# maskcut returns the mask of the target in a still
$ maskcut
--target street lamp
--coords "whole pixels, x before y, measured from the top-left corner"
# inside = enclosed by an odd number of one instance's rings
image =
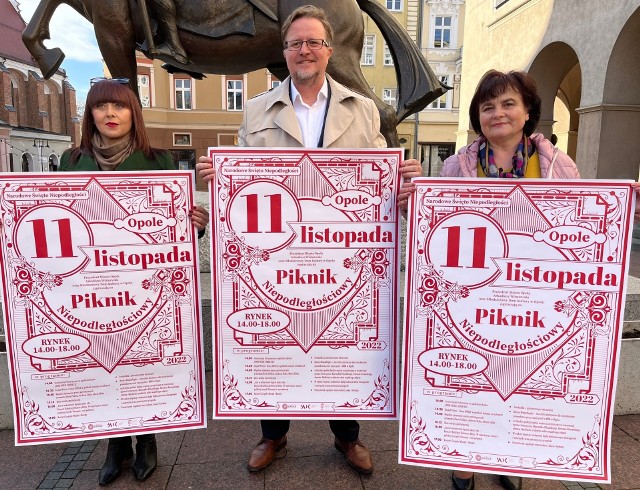
[[[50,147],[47,140],[39,139],[34,139],[33,147],[39,148],[38,149],[39,158],[38,162],[40,167],[40,171],[43,172],[45,171],[42,159],[42,154],[43,148],[50,148]]]
[[[0,171],[8,171],[10,168],[10,162],[11,162],[10,158],[11,152],[10,148],[13,149],[13,147],[9,144],[9,140],[4,139],[0,137]],[[3,156],[6,158],[2,159],[2,157]]]

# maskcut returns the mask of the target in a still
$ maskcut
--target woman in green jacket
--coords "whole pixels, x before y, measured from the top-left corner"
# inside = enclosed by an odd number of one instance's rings
[[[176,170],[170,152],[151,147],[145,127],[139,102],[124,80],[112,80],[106,79],[92,85],[87,96],[86,105],[82,126],[82,137],[80,146],[66,151],[61,157],[60,171],[114,171]],[[133,456],[132,440],[130,436],[110,438],[105,462],[99,474],[99,483],[102,487],[112,482],[120,475],[123,462]],[[134,477],[140,481],[146,480],[153,472],[157,465],[157,446],[154,434],[141,434],[137,436],[133,469]],[[198,231],[198,237],[203,236],[209,219],[209,214],[202,206],[196,206],[189,212],[192,223]]]

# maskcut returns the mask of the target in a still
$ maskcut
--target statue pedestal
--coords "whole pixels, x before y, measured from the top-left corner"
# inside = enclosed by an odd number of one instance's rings
[[[637,376],[637,367],[640,362],[640,338],[630,338],[622,340],[621,356],[619,365],[618,382],[616,389],[616,395],[614,409],[614,415],[620,415],[636,414],[640,413],[640,382]]]
[[[624,318],[623,338],[622,343],[618,373],[618,381],[614,408],[615,406],[615,415],[636,414],[640,413],[640,379],[637,375],[637,368],[640,363],[640,278],[629,275]],[[634,259],[632,256],[632,264]]]

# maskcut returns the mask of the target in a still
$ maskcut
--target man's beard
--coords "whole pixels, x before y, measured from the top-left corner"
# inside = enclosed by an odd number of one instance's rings
[[[295,82],[301,85],[311,84],[317,80],[321,75],[319,71],[315,69],[304,69],[292,73],[292,77]]]

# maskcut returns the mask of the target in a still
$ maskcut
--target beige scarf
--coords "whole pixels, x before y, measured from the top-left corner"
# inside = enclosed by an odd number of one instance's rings
[[[114,170],[129,156],[133,153],[133,145],[129,134],[118,140],[115,143],[108,145],[103,141],[99,132],[96,132],[92,138],[93,155],[100,169],[104,171],[110,171]]]

